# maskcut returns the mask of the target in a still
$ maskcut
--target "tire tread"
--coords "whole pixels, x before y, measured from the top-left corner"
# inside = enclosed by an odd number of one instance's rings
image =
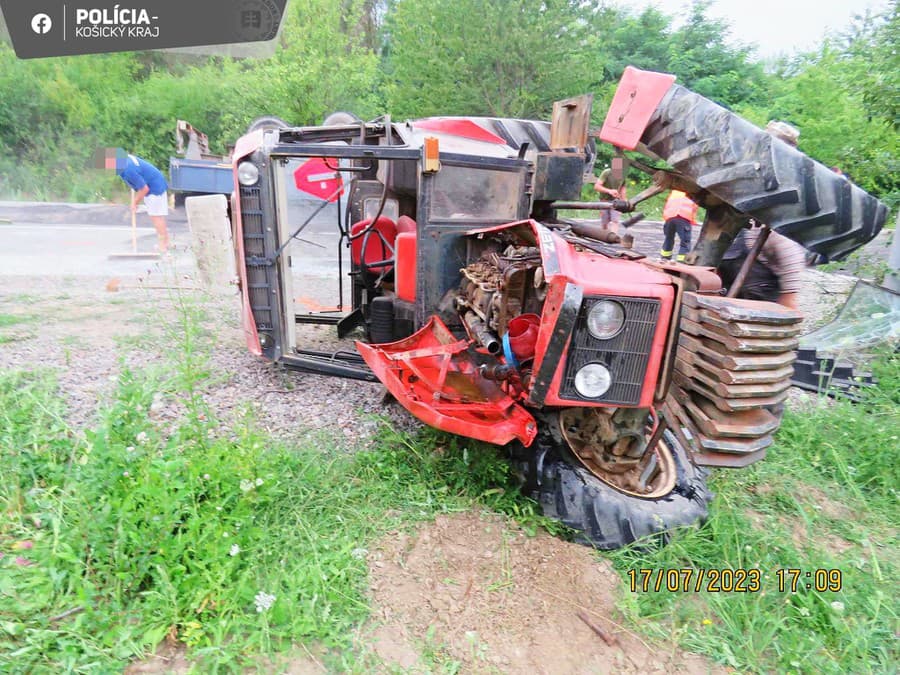
[[[678,85],[674,85],[655,111],[641,139],[649,150],[713,195],[811,250],[833,260],[841,259],[876,236],[887,218],[886,206],[842,176],[713,102]]]
[[[692,464],[684,451],[670,434],[666,441],[674,444],[678,475],[676,487],[671,493],[655,500],[638,498],[618,491],[597,478],[580,466],[576,466],[567,452],[551,446],[543,461],[539,473],[530,484],[534,486],[533,495],[541,505],[544,515],[559,521],[577,533],[576,540],[602,550],[610,550],[633,544],[647,545],[667,542],[672,529],[704,523],[707,516],[707,506],[712,496],[705,484],[706,471]],[[532,460],[522,467],[533,475],[537,464]],[[545,447],[554,442],[544,439],[537,441]]]

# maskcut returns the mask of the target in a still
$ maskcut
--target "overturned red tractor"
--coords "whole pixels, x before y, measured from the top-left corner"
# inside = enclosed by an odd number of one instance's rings
[[[728,298],[715,269],[732,238],[754,218],[826,258],[839,259],[877,235],[886,217],[886,207],[849,181],[717,105],[675,84],[672,76],[627,68],[598,137],[622,152],[636,150],[649,159],[627,163],[652,175],[653,186],[632,200],[590,205],[630,213],[645,198],[675,187],[707,209],[700,237],[686,264],[655,263],[558,213],[578,208],[582,185],[593,174],[594,140],[589,138],[590,96],[557,103],[552,123],[512,119],[443,117],[396,123],[387,117],[365,123],[343,114],[324,126],[255,131],[240,139],[233,154],[236,185],[232,208],[247,344],[253,353],[297,370],[382,382],[399,403],[425,423],[453,433],[508,447],[528,494],[538,500],[546,514],[576,529],[585,543],[612,549],[646,537],[664,540],[671,529],[703,520],[707,509],[706,466],[742,467],[762,458],[780,422],[801,316],[777,304]],[[350,306],[299,312],[295,274],[307,264],[289,249],[316,218],[332,218],[340,250],[349,250]],[[298,325],[333,324],[339,337],[363,333],[353,350],[319,351],[297,344]],[[337,251],[339,284],[345,274]]]

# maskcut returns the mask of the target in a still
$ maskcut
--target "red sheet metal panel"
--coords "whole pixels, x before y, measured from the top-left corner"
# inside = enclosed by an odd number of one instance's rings
[[[430,118],[413,122],[415,128],[466,138],[472,140],[481,141],[505,146],[506,141],[470,120],[457,118]]]
[[[400,232],[397,236],[395,250],[395,282],[397,297],[408,302],[415,302],[416,294],[417,262],[416,250],[417,242],[417,233],[413,232]]]
[[[418,332],[397,342],[375,345],[357,342],[357,349],[377,377],[407,410],[426,424],[456,434],[500,445],[518,440],[528,447],[537,434],[537,426],[533,417],[513,400],[497,383],[482,377],[467,351],[470,343],[465,340],[457,340],[439,318],[433,316]]]
[[[615,93],[604,123],[599,135],[601,140],[631,151],[636,147],[652,115],[675,80],[675,76],[651,71],[643,71],[628,65],[625,70]]]

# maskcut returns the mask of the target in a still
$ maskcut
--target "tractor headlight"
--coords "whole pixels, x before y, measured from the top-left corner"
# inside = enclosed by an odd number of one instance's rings
[[[244,186],[251,186],[256,184],[259,178],[259,170],[257,166],[250,162],[245,161],[238,165],[237,174],[239,183]]]
[[[577,392],[584,398],[597,398],[606,393],[612,383],[611,375],[608,369],[603,365],[599,363],[590,363],[578,370],[574,379],[574,385]]]
[[[614,337],[622,329],[625,319],[624,307],[617,302],[610,300],[601,300],[593,304],[587,315],[587,328],[591,335],[600,340],[604,340]]]

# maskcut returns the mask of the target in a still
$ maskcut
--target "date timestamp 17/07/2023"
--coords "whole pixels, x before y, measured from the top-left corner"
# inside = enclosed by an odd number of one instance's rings
[[[732,592],[755,593],[765,590],[763,582],[766,577],[761,570],[754,568],[743,569],[717,568],[704,569],[684,568],[640,568],[628,570],[627,574],[629,579],[631,592]],[[821,592],[838,592],[842,590],[842,574],[840,569],[817,569],[808,571],[797,568],[784,568],[774,571],[775,587],[779,592],[795,593],[803,590]]]

